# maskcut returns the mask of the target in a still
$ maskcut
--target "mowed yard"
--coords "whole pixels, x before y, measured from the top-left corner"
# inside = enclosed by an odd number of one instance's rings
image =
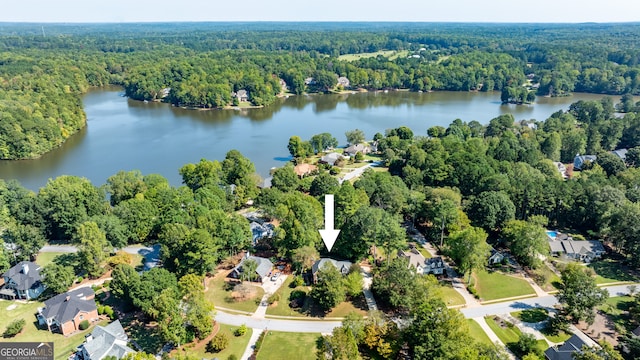
[[[207,286],[205,292],[206,299],[212,302],[215,307],[220,307],[245,312],[254,312],[258,307],[258,303],[264,294],[264,290],[256,284],[251,284],[250,286],[252,293],[244,299],[233,296],[236,295],[229,285],[229,284],[234,282],[234,279],[226,278],[230,271],[220,271],[213,277],[207,279]]]
[[[227,359],[229,356],[234,355],[239,359],[243,354],[252,335],[253,330],[249,327],[243,336],[236,336],[232,333],[239,327],[217,323],[213,330],[216,331],[215,335],[220,334],[226,335],[229,340],[228,346],[222,351],[215,353],[206,352],[206,341],[196,344],[191,343],[185,345],[179,350],[175,350],[171,355],[175,355],[179,353],[187,355],[191,358],[202,359],[216,358],[221,359]],[[214,335],[212,333],[211,339]]]
[[[22,332],[12,338],[3,338],[2,342],[54,342],[54,354],[56,360],[60,360],[67,359],[74,350],[78,346],[84,342],[85,335],[93,330],[93,326],[84,331],[80,331],[74,335],[66,337],[60,334],[55,334],[45,330],[41,330],[37,328],[37,320],[35,316],[38,308],[45,305],[41,302],[32,302],[26,303],[3,300],[0,300],[0,319],[2,319],[0,327],[0,331],[4,332],[6,325],[17,319],[24,319],[26,324]],[[105,320],[97,324],[105,325],[109,322]]]
[[[313,360],[317,359],[317,342],[322,335],[318,333],[296,333],[269,331],[265,336],[261,347],[256,358],[258,360],[278,360],[285,359],[308,360]]]
[[[478,271],[473,274],[473,284],[480,299],[484,302],[508,298],[531,296],[535,295],[535,291],[526,280],[512,276],[507,275],[497,271],[492,272],[482,271]]]

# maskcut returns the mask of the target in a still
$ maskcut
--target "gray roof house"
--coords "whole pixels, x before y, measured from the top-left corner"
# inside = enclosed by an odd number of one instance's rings
[[[438,256],[433,258],[426,259],[425,263],[425,267],[424,274],[429,274],[440,275],[444,274],[445,266],[445,264],[442,258]]]
[[[574,170],[582,170],[582,168],[585,163],[585,162],[589,162],[593,163],[597,160],[597,156],[595,155],[576,155],[574,159]]]
[[[348,147],[344,150],[344,153],[349,156],[354,156],[359,152],[365,155],[371,152],[371,147],[365,144],[358,144],[356,145],[352,145]]]
[[[249,98],[247,90],[241,89],[242,90],[238,90],[236,94],[235,92],[235,97],[237,98],[239,102],[248,102],[249,100]]]
[[[252,241],[255,245],[255,242],[261,239],[266,238],[272,237],[274,233],[274,228],[273,224],[269,223],[261,224],[258,222],[254,221],[250,223],[250,228],[252,232]]]
[[[334,267],[343,275],[348,274],[353,264],[348,261],[340,261],[329,258],[322,258],[315,262],[312,266],[312,272],[314,283],[317,282],[317,272],[322,269],[328,264]]]
[[[628,151],[629,150],[622,148],[624,149],[620,149],[609,152],[619,157],[623,162],[626,162],[626,155]]]
[[[118,319],[106,326],[96,326],[90,335],[86,337],[85,343],[80,345],[78,354],[81,360],[100,360],[108,356],[112,356],[120,359],[127,354],[135,351],[127,346],[128,341],[128,337]]]
[[[333,152],[335,153],[329,153],[321,157],[320,162],[328,164],[334,166],[337,161],[346,158],[341,154],[337,153]]]
[[[492,264],[497,264],[502,262],[505,257],[504,256],[500,251],[498,251],[492,247],[490,251],[490,255],[488,259],[488,263],[491,265]]]
[[[0,298],[13,300],[14,299],[23,299],[28,300],[36,298],[43,292],[45,288],[40,273],[40,266],[33,262],[27,261],[22,261],[11,268],[3,274],[4,286],[0,291]]]
[[[243,266],[244,262],[250,260],[257,262],[257,267],[255,271],[257,275],[257,281],[262,282],[268,279],[269,274],[270,274],[273,267],[273,263],[269,259],[250,255],[248,252],[245,256],[237,266],[233,268],[229,276],[233,278],[241,278],[244,269]]]
[[[441,257],[430,258],[426,258],[416,249],[414,248],[408,251],[402,251],[397,255],[400,257],[407,258],[409,262],[408,265],[410,267],[415,267],[417,274],[431,274],[440,275],[444,273],[444,263]]]
[[[606,252],[601,242],[596,240],[580,241],[575,241],[569,237],[565,240],[558,240],[558,237],[554,240],[550,239],[548,240],[551,254],[555,256],[565,256],[572,259],[588,263],[601,257]]]
[[[95,294],[91,288],[87,287],[82,287],[53,297],[44,302],[45,307],[38,309],[37,317],[40,325],[46,325],[50,331],[60,331],[63,335],[67,335],[75,331],[79,330],[80,323],[85,320],[92,322],[98,319],[97,309],[94,298]]]
[[[544,353],[546,360],[573,360],[573,354],[577,352],[581,352],[582,346],[590,346],[579,336],[574,334],[563,344],[559,346],[553,346],[547,349]]]

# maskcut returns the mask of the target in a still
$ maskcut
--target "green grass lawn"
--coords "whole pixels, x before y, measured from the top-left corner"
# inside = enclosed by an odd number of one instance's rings
[[[478,342],[481,343],[490,345],[494,345],[491,341],[488,336],[480,326],[477,322],[471,319],[467,319],[467,322],[469,326],[470,333],[473,339]]]
[[[35,262],[42,267],[43,267],[52,262],[53,262],[54,258],[65,253],[59,252],[42,252],[38,254]]]
[[[600,284],[616,282],[626,282],[637,281],[638,279],[631,274],[629,268],[617,262],[610,259],[606,259],[591,263],[587,266],[596,272],[596,283]]]
[[[572,335],[571,333],[567,333],[563,331],[560,331],[556,334],[552,334],[542,329],[541,333],[550,341],[554,343],[562,343],[569,339]]]
[[[532,277],[541,288],[546,291],[557,291],[561,280],[559,276],[552,271],[545,263],[538,269],[534,270],[530,274]]]
[[[316,344],[321,335],[318,333],[296,333],[269,331],[265,336],[262,346],[258,352],[257,360],[278,360],[285,359],[308,360],[314,360],[317,358],[316,353],[317,349]]]
[[[528,323],[535,323],[543,321],[548,319],[548,310],[541,308],[534,308],[532,309],[528,309],[520,311],[513,312],[509,313],[515,318]]]
[[[442,300],[449,306],[463,305],[466,303],[464,299],[453,287],[449,286],[442,286],[441,288],[442,296]]]
[[[629,296],[621,296],[617,297],[612,297],[607,299],[605,303],[598,308],[607,315],[607,317],[617,325],[623,328],[627,329],[627,331],[632,331],[636,327],[629,315],[628,311],[630,306],[633,304],[634,298]]]
[[[247,312],[255,312],[258,306],[258,303],[264,294],[264,290],[260,287],[254,286],[256,295],[253,298],[241,301],[235,301],[232,297],[232,291],[225,289],[226,272],[217,274],[214,278],[209,280],[207,289],[205,292],[206,299],[212,302],[214,306],[218,306],[235,310]]]
[[[12,338],[3,338],[2,341],[11,342],[54,342],[54,354],[56,360],[65,360],[74,351],[77,346],[84,342],[85,335],[93,330],[93,326],[86,330],[67,337],[63,335],[43,330],[37,329],[37,320],[35,316],[38,307],[42,307],[45,305],[40,302],[30,302],[26,304],[4,300],[0,300],[0,317],[2,324],[0,327],[0,331],[4,332],[7,324],[17,319],[23,319],[27,322],[21,333]],[[6,309],[11,305],[16,305],[16,308],[9,310]],[[107,325],[107,321],[97,323],[103,325]]]
[[[531,286],[525,280],[505,275],[497,271],[490,273],[486,271],[481,271],[474,273],[475,288],[482,301],[487,301],[512,297],[531,295],[535,295],[535,292]]]
[[[337,59],[345,61],[355,61],[361,59],[376,57],[379,55],[381,55],[388,58],[395,55],[397,56],[397,52],[394,50],[379,50],[381,51],[367,53],[345,54],[339,56]]]
[[[522,333],[516,326],[505,326],[501,326],[496,320],[494,316],[486,316],[485,319],[488,325],[494,332],[498,337],[508,348],[512,348],[518,341]],[[547,343],[543,340],[537,340],[537,347],[541,353],[545,351],[548,347]]]
[[[223,350],[217,353],[210,353],[206,352],[206,344],[199,344],[196,349],[192,344],[188,344],[182,348],[182,354],[188,354],[190,357],[200,359],[209,359],[211,358],[226,359],[233,354],[239,359],[240,359],[245,350],[253,331],[251,328],[248,328],[246,333],[242,336],[236,337],[232,332],[238,327],[223,324],[219,324],[220,328],[218,333],[225,334],[229,340],[229,345]]]
[[[329,312],[325,314],[314,307],[311,299],[307,297],[303,306],[298,309],[293,309],[289,307],[290,302],[289,298],[292,292],[297,290],[308,293],[312,288],[305,286],[299,286],[294,289],[289,286],[293,280],[293,276],[289,276],[277,292],[280,296],[280,301],[268,307],[266,315],[283,316],[308,317],[344,317],[351,312],[355,312],[361,315],[366,315],[366,303],[363,296],[357,298],[351,301],[346,301],[341,303]]]

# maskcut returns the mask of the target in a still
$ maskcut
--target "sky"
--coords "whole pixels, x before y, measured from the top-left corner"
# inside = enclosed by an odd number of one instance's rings
[[[0,22],[153,22],[176,21],[410,21],[443,22],[633,22],[640,21],[640,0],[537,0],[533,1],[517,0],[286,0],[70,0],[5,0],[5,4],[0,12]]]

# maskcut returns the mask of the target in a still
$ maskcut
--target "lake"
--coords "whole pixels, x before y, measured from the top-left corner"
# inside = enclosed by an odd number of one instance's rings
[[[292,96],[266,108],[235,110],[187,110],[160,103],[145,103],[124,98],[120,88],[93,89],[83,97],[88,126],[68,140],[64,145],[36,160],[0,161],[0,179],[18,179],[26,188],[36,190],[45,185],[48,179],[66,174],[87,177],[96,186],[104,184],[107,178],[121,170],[139,169],[144,174],[157,173],[166,177],[172,185],[179,186],[182,182],[177,170],[185,164],[198,162],[202,158],[223,160],[227,150],[236,149],[254,162],[257,172],[262,176],[268,176],[270,168],[283,165],[289,158],[287,147],[290,136],[297,135],[306,141],[314,134],[325,132],[333,134],[343,146],[346,142],[344,132],[358,128],[363,130],[369,139],[376,133],[404,125],[412,129],[415,135],[425,135],[428,128],[435,125],[448,126],[456,117],[468,122],[476,120],[484,124],[498,115],[512,112],[517,120],[526,119],[544,120],[560,109],[566,110],[574,101],[600,99],[603,95],[581,94],[559,98],[538,98],[535,105],[500,105],[500,93],[445,92],[421,93],[408,92],[366,93],[331,95]]]

